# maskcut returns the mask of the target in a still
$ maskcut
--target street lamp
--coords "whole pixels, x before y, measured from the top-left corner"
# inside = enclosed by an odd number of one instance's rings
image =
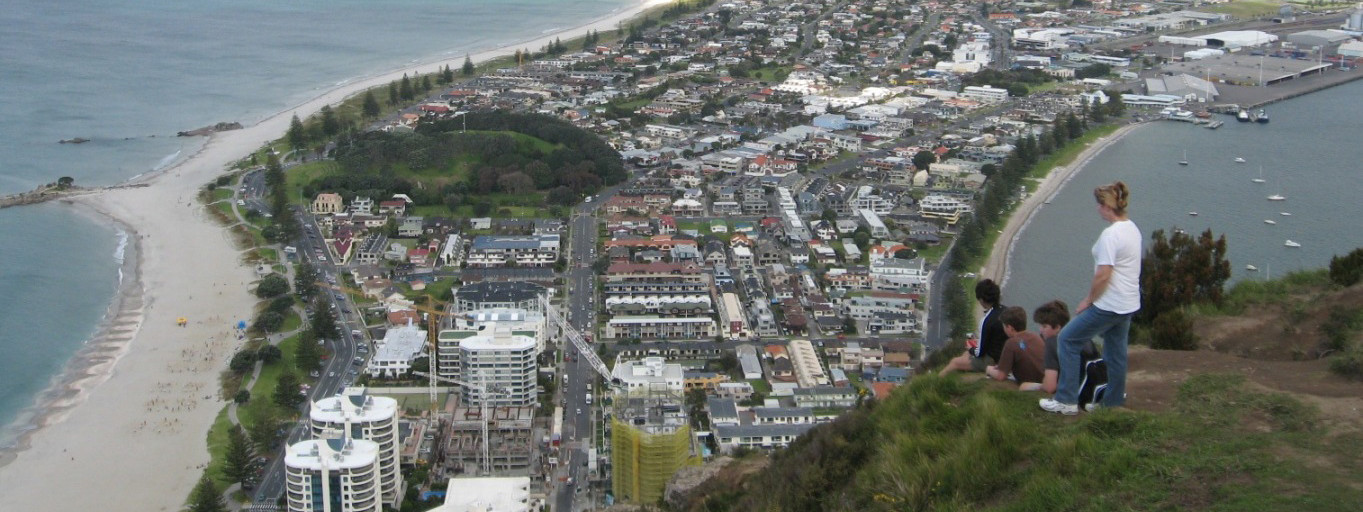
[[[461,134],[466,132],[467,124],[466,117],[467,111],[459,110],[461,111],[456,111],[454,115],[458,117],[462,118],[463,124],[461,130]]]

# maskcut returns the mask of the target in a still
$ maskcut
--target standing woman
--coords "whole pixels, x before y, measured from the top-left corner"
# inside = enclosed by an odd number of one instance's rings
[[[1074,319],[1062,329],[1058,337],[1058,351],[1060,371],[1057,391],[1053,399],[1042,399],[1039,406],[1046,411],[1069,415],[1078,414],[1080,352],[1083,345],[1095,336],[1103,337],[1103,357],[1109,374],[1106,392],[1100,407],[1118,407],[1124,405],[1128,335],[1132,317],[1140,308],[1140,278],[1142,251],[1142,236],[1137,226],[1127,216],[1129,191],[1125,183],[1119,181],[1094,189],[1099,216],[1110,223],[1091,249],[1094,260],[1094,273],[1088,294],[1077,306]]]

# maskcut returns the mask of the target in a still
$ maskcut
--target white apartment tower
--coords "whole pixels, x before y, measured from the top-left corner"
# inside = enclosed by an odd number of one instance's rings
[[[402,478],[399,465],[401,448],[397,424],[399,407],[395,399],[368,395],[364,387],[346,387],[338,395],[318,400],[310,409],[310,429],[313,439],[323,439],[328,431],[339,431],[349,438],[374,442],[378,448],[379,470],[379,488],[382,495],[382,501],[395,507],[401,504]]]
[[[287,505],[290,512],[381,512],[383,499],[379,487],[379,446],[375,442],[359,439],[350,439],[334,431],[334,438],[302,441],[286,448],[285,456]]]
[[[537,402],[537,341],[531,336],[514,334],[510,328],[494,323],[482,325],[480,334],[459,341],[459,372],[462,380],[475,385],[483,386],[492,391],[485,397],[479,391],[463,386],[463,403],[473,406],[481,405],[486,398],[491,406],[531,406]]]

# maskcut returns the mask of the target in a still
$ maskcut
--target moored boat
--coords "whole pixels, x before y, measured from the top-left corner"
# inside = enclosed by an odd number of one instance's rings
[[[1268,115],[1265,110],[1261,109],[1256,112],[1255,119],[1256,123],[1264,124],[1269,123],[1270,120]]]
[[[1284,245],[1285,247],[1294,248],[1298,248],[1302,245],[1289,239],[1285,241]]]

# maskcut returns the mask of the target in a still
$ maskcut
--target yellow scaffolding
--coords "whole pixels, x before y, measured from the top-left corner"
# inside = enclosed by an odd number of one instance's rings
[[[700,459],[693,454],[690,429],[688,424],[665,426],[655,424],[641,425],[632,424],[627,417],[625,422],[613,417],[611,422],[612,464],[612,479],[614,494],[617,501],[629,503],[656,503],[663,495],[666,484],[677,470],[689,465],[699,465]]]

